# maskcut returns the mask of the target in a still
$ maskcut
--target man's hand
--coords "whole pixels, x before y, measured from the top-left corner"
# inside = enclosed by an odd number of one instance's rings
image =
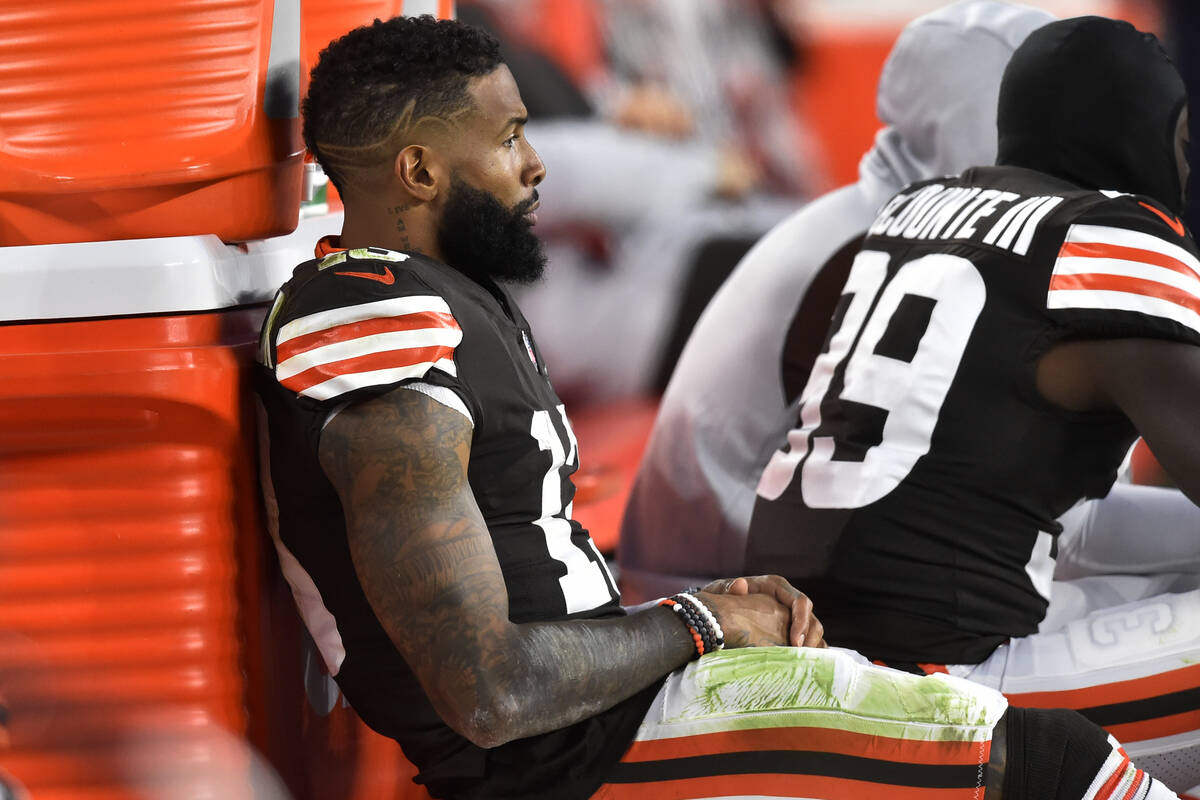
[[[715,580],[701,589],[705,595],[769,596],[784,615],[782,633],[777,641],[754,641],[752,637],[764,635],[762,631],[754,632],[749,628],[740,628],[752,639],[745,643],[739,638],[737,644],[731,642],[730,632],[726,627],[726,620],[716,608],[726,608],[730,598],[721,598],[712,609],[725,630],[727,647],[760,646],[764,644],[789,644],[793,646],[827,647],[823,637],[823,626],[814,614],[811,600],[782,577],[775,575],[765,575]],[[751,610],[749,614],[758,624],[769,627],[769,622]],[[737,625],[743,625],[750,621],[733,617]],[[738,606],[734,604],[730,610],[736,614]],[[702,601],[709,603],[711,598],[705,597]]]

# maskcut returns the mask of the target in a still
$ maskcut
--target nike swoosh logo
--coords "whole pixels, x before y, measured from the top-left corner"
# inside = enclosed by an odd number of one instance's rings
[[[336,275],[359,277],[377,281],[385,285],[392,285],[395,281],[395,276],[386,265],[383,268],[385,274],[349,271],[335,272]]]
[[[1139,205],[1154,213],[1159,217],[1178,235],[1182,237],[1186,235],[1185,228],[1182,222],[1177,216],[1173,219],[1169,218],[1160,210],[1146,203],[1139,201]]]

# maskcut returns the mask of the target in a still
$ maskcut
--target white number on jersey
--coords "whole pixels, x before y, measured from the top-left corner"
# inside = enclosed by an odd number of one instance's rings
[[[550,451],[551,463],[543,479],[541,518],[535,522],[543,531],[550,556],[564,565],[567,571],[559,580],[568,614],[593,609],[613,599],[614,594],[610,587],[616,584],[589,536],[586,543],[595,559],[572,541],[571,504],[564,506],[563,485],[559,470],[566,464],[577,465],[577,441],[566,415],[564,406],[560,404],[556,408],[566,435],[565,441],[555,429],[550,411],[540,410],[533,414],[531,432],[541,450]]]
[[[938,416],[987,295],[983,279],[969,260],[946,254],[930,254],[906,263],[888,280],[889,253],[865,250],[857,256],[843,292],[845,314],[826,351],[818,357],[801,398],[800,427],[788,433],[788,450],[774,453],[762,476],[757,493],[768,500],[777,500],[791,484],[801,463],[801,495],[809,508],[859,508],[881,499],[901,483],[929,447]],[[876,419],[882,419],[881,437],[861,453],[838,453],[833,437],[820,430],[822,403],[826,403],[839,366],[844,370],[838,402],[850,425],[857,423],[867,427]],[[926,323],[904,341],[905,326],[892,324],[903,317],[915,317]]]

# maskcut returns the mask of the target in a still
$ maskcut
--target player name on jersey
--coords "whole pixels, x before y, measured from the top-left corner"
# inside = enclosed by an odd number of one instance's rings
[[[950,186],[935,183],[895,196],[883,208],[869,229],[869,235],[921,240],[967,240],[1008,250],[1019,255],[1026,255],[1040,223],[1065,198],[1055,195],[1027,196],[994,188]]]

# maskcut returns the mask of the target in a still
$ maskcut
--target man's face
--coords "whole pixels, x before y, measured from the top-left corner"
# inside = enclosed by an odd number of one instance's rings
[[[530,281],[540,276],[545,260],[540,243],[531,230],[539,197],[535,188],[546,173],[541,160],[523,136],[527,113],[509,68],[501,64],[493,73],[472,80],[469,89],[476,107],[460,127],[451,153],[452,177],[437,232],[439,246],[448,264],[472,276],[484,275],[501,280]]]

